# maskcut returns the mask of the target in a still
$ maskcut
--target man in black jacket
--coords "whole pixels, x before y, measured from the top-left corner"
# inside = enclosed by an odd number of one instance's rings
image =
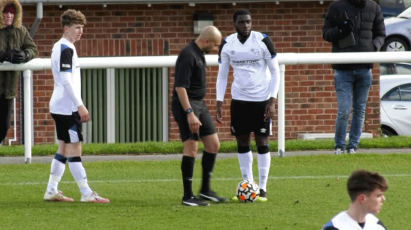
[[[335,0],[330,6],[324,22],[323,33],[323,38],[327,41],[332,43],[332,52],[376,52],[380,49],[384,42],[385,36],[385,28],[383,16],[380,7],[374,1],[368,0]],[[347,153],[352,154],[356,151],[361,134],[365,116],[365,109],[368,97],[369,90],[372,80],[372,75],[371,70],[374,64],[370,63],[360,64],[336,64],[332,65],[334,72],[334,83],[337,97],[338,109],[335,131],[335,154],[340,154],[344,153],[346,142],[346,135],[349,117],[352,103],[353,110]]]

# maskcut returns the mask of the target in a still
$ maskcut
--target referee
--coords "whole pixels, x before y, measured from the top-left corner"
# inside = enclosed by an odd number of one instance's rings
[[[172,99],[172,110],[173,116],[179,127],[181,137],[183,144],[183,155],[181,167],[183,181],[184,193],[182,200],[182,205],[191,206],[209,206],[209,203],[202,201],[207,200],[217,203],[226,202],[225,198],[217,196],[215,192],[210,189],[210,180],[219,146],[219,140],[215,131],[215,127],[206,105],[203,99],[206,93],[206,63],[204,54],[217,49],[221,43],[222,36],[219,30],[213,26],[208,26],[202,30],[200,34],[196,40],[191,42],[181,50],[178,56],[175,69],[175,80]],[[202,160],[202,186],[199,195],[199,199],[195,197],[192,191],[192,182],[195,159],[198,148],[198,142],[200,138],[203,143],[204,149]]]

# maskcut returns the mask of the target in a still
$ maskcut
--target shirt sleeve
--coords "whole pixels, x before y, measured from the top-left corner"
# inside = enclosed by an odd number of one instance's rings
[[[219,48],[218,60],[219,64],[228,63],[228,64],[230,63],[229,56],[224,52],[223,52],[225,47],[226,47],[225,45],[227,44],[226,39],[223,39],[223,40]]]
[[[277,98],[280,82],[280,77],[279,64],[276,56],[273,59],[267,60],[267,65],[270,71],[271,75],[270,88],[270,97],[272,97]]]
[[[330,4],[329,9],[325,17],[323,29],[322,28],[323,35],[323,39],[326,41],[331,42],[335,42],[340,39],[341,39],[341,35],[340,34],[337,26],[335,20],[336,14],[337,16],[337,11],[335,7],[335,2],[334,2]]]
[[[224,46],[226,43],[224,39],[220,47],[219,54],[219,69],[216,84],[216,91],[217,101],[223,101],[224,99],[226,89],[227,85],[227,80],[229,69],[230,61],[229,56],[224,50]]]
[[[193,69],[195,65],[195,61],[191,54],[183,51],[179,55],[176,63],[175,74],[175,85],[176,87],[180,87],[189,88],[190,86],[190,77],[191,77],[193,73]]]
[[[59,69],[58,76],[56,76],[55,81],[56,81],[63,86],[69,97],[72,101],[77,107],[78,107],[84,104],[81,98],[74,93],[73,85],[71,81],[72,73],[73,70],[72,61],[74,53],[72,49],[67,46],[63,44],[61,46],[61,53],[59,63]]]
[[[267,35],[263,34],[263,38],[264,37],[262,41],[265,45],[267,49],[264,54],[264,59],[272,59],[276,57],[277,55],[275,50],[274,45],[271,39]]]

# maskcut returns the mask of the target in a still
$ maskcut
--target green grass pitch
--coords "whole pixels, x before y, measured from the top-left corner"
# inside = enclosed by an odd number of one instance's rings
[[[110,198],[111,204],[85,204],[79,202],[80,194],[67,166],[59,188],[67,196],[74,197],[75,203],[58,203],[44,202],[43,197],[49,176],[50,164],[8,165],[0,165],[0,229],[59,229],[197,229],[206,230],[255,229],[306,230],[319,229],[336,214],[349,206],[349,200],[346,190],[346,179],[353,170],[360,168],[379,172],[388,179],[389,188],[386,194],[386,200],[378,217],[382,220],[388,229],[411,229],[409,222],[411,218],[410,205],[411,171],[410,166],[411,154],[389,154],[385,155],[359,154],[337,156],[323,155],[273,158],[267,190],[268,202],[244,204],[236,202],[229,202],[225,204],[212,204],[208,207],[187,207],[181,205],[182,189],[180,161],[162,161],[142,162],[136,161],[84,163],[91,188],[102,196]],[[230,197],[234,196],[236,184],[241,180],[237,158],[217,161],[213,175],[212,188],[223,196]],[[193,188],[196,195],[200,186],[201,170],[201,161],[196,160]],[[254,178],[258,179],[257,163],[255,158],[254,163]]]

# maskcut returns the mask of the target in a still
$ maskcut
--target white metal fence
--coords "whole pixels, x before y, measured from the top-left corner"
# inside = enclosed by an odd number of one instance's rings
[[[356,53],[282,53],[278,54],[278,58],[280,66],[281,80],[278,96],[278,154],[283,157],[285,153],[285,94],[284,87],[285,65],[314,64],[375,63],[411,62],[411,51],[407,52],[378,52]],[[33,115],[31,109],[32,105],[31,96],[32,89],[31,80],[33,75],[32,71],[39,70],[51,69],[51,63],[50,59],[35,59],[27,63],[19,65],[15,65],[8,63],[0,64],[0,71],[10,70],[23,71],[24,81],[24,118],[25,162],[30,164],[31,160],[32,132],[32,119]],[[138,57],[109,57],[87,58],[80,58],[80,62],[81,68],[87,69],[100,68],[122,68],[169,67],[174,67],[177,56],[142,56]],[[217,55],[206,55],[206,61],[208,66],[218,66]],[[168,90],[166,87],[162,90]]]

